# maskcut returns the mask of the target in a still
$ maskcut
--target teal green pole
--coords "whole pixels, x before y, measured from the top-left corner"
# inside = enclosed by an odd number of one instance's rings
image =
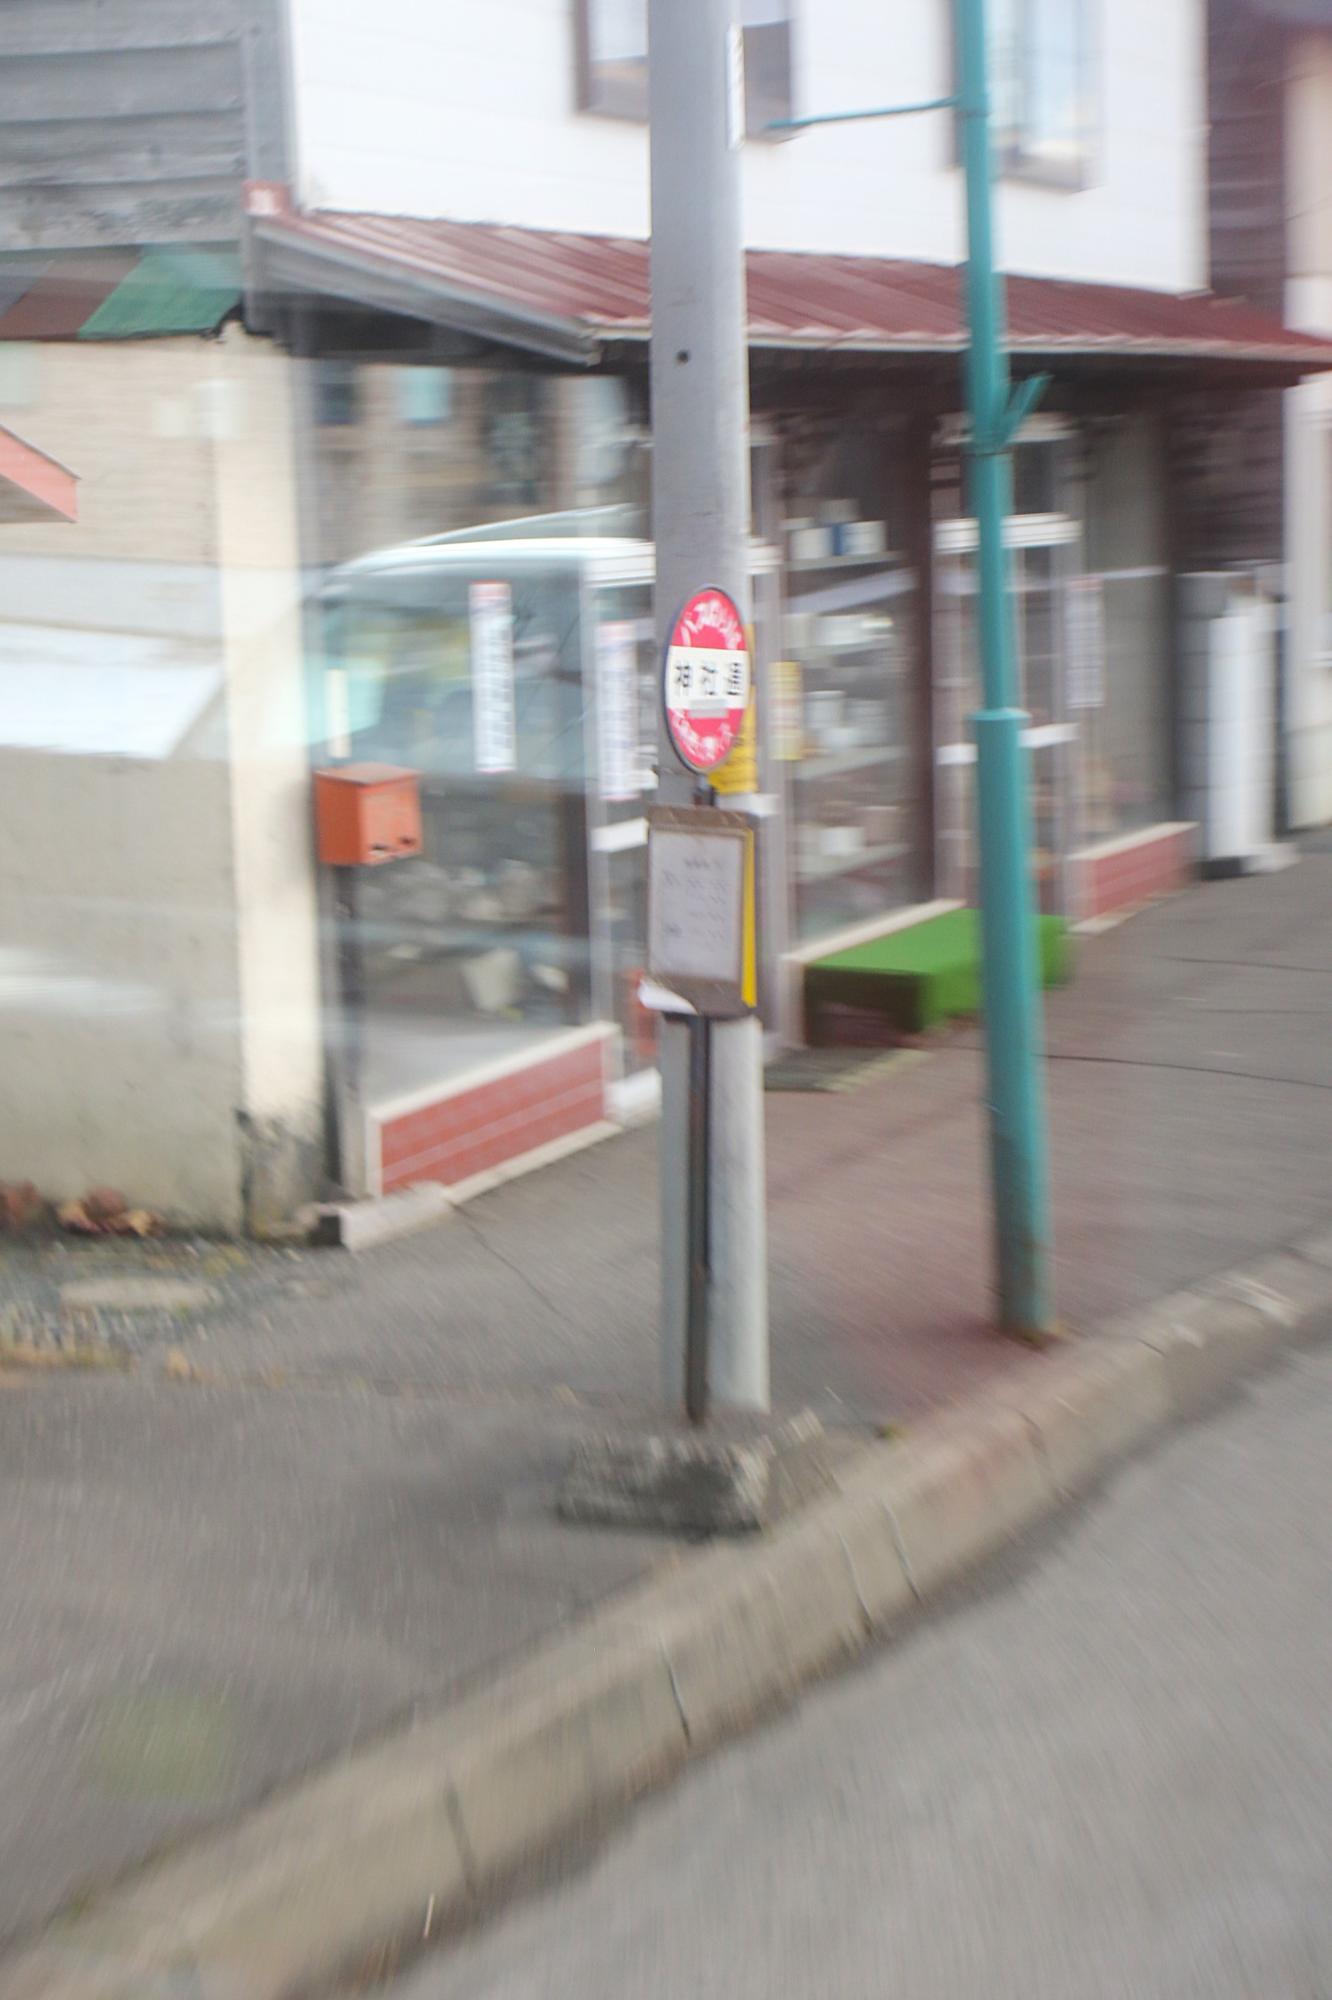
[[[1028,757],[1021,735],[1029,719],[1019,707],[1014,621],[1004,529],[1011,502],[1010,436],[1018,409],[1010,403],[1003,288],[994,266],[985,0],[955,0],[968,235],[967,296],[970,330],[967,369],[970,410],[969,485],[978,529],[978,600],[982,706],[972,719],[976,736],[983,988],[999,1319],[1004,1331],[1036,1339],[1052,1331],[1051,1250],[1042,1055],[1042,1010],[1032,881]]]

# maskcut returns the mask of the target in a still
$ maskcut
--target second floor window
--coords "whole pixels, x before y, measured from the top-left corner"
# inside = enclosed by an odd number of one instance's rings
[[[648,113],[647,76],[648,25],[646,0],[575,0],[578,41],[578,97],[579,109],[632,120],[645,120]],[[760,137],[768,123],[791,115],[791,0],[741,0],[740,14],[743,25],[747,133]]]
[[[401,367],[397,373],[397,392],[398,414],[403,423],[415,426],[428,426],[449,422],[453,413],[453,374],[449,368],[425,366]]]
[[[989,12],[993,132],[997,164],[1003,173],[1042,179],[1071,186],[1085,185],[1090,175],[1095,126],[1094,93],[1095,58],[1093,0],[990,0]]]
[[[323,358],[315,363],[314,419],[319,425],[343,427],[355,425],[359,414],[358,384],[356,363],[338,358]]]

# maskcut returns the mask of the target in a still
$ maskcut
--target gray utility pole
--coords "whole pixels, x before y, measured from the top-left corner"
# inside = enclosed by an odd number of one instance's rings
[[[732,597],[747,625],[753,622],[748,552],[750,510],[747,327],[741,204],[743,81],[737,0],[650,0],[652,494],[656,551],[655,626],[662,657],[676,616],[691,594],[713,585]],[[707,1120],[706,1311],[711,1396],[719,1406],[766,1411],[769,1391],[761,1023],[754,1017],[711,1022]],[[662,1371],[666,1400],[678,1404],[684,1382],[690,1265],[689,1022],[683,1016],[662,1015],[661,1028]],[[660,804],[687,805],[712,794],[677,758],[663,720],[659,721]],[[744,810],[744,798],[729,797],[726,806]]]

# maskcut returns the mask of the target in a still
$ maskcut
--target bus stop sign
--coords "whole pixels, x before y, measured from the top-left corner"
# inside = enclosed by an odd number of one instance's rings
[[[683,765],[704,776],[722,765],[740,740],[750,696],[751,660],[744,624],[734,600],[718,588],[708,588],[691,596],[675,620],[666,650],[663,673],[663,702],[670,740]]]

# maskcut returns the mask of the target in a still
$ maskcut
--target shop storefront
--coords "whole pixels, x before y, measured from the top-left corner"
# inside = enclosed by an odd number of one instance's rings
[[[644,958],[646,814],[656,787],[657,675],[646,508],[613,493],[596,504],[457,528],[338,564],[323,589],[325,759],[382,762],[419,775],[424,852],[365,875],[355,916],[360,995],[358,1102],[369,1181],[385,1189],[426,1175],[462,1185],[496,1170],[512,1152],[560,1144],[650,1104],[655,1087],[653,1018],[637,999]],[[809,959],[927,907],[974,902],[975,524],[963,510],[956,421],[936,419],[922,453],[918,422],[833,411],[814,424],[774,411],[755,446],[756,511],[773,538],[754,542],[756,638],[768,677],[764,794],[773,804],[765,854],[765,974],[770,992],[797,985]],[[1154,483],[1159,442],[1149,423],[1084,424],[1067,415],[1030,423],[1015,453],[1015,507],[1009,526],[1022,701],[1030,714],[1036,878],[1042,908],[1074,919],[1083,913],[1089,853],[1179,832],[1169,818],[1169,630],[1164,529]],[[632,407],[631,393],[598,388],[580,412],[538,379],[506,399],[529,413],[521,450],[510,426],[508,464],[550,465],[562,449],[590,462],[606,411]],[[503,507],[492,458],[482,448],[470,494],[452,467],[451,510]],[[452,390],[457,408],[475,407],[485,383],[476,377]],[[553,497],[541,478],[508,490],[514,498]],[[799,1035],[798,990],[784,1030]]]
[[[370,1189],[427,1177],[464,1187],[573,1143],[652,1103],[654,1024],[639,1006],[646,815],[655,787],[657,672],[653,634],[645,246],[422,223],[368,251],[364,218],[343,241],[340,218],[281,215],[262,225],[274,285],[341,300],[303,316],[322,581],[319,760],[373,759],[417,772],[423,800],[423,853],[366,879],[355,926],[364,1000],[356,1119]],[[974,899],[975,530],[962,491],[956,274],[803,258],[754,254],[765,307],[752,358],[755,627],[760,687],[760,854],[764,1019],[774,1041],[799,1039],[805,969],[822,955]],[[1172,370],[1195,354],[1217,367],[1229,308],[1021,280],[1011,288],[1018,357],[1055,369],[1055,387],[1017,442],[1010,535],[1021,698],[1030,715],[1036,884],[1042,908],[1075,920],[1143,899],[1183,879],[1192,836],[1178,818]],[[408,250],[402,286],[428,268],[415,356],[378,302],[378,266]],[[1290,335],[1245,321],[1234,330],[1235,366],[1298,371]],[[455,361],[447,332],[454,285],[468,332]],[[585,273],[595,263],[600,305],[588,306]]]
[[[339,568],[324,588],[326,759],[390,764],[418,775],[422,808],[422,854],[367,872],[356,902],[358,1084],[369,1182],[384,1190],[427,1176],[459,1185],[494,1172],[517,1153],[564,1144],[652,1104],[656,1082],[654,1017],[638,1003],[645,951],[646,810],[656,789],[657,657],[652,628],[652,545],[629,536],[561,534],[568,520],[546,517],[381,552]],[[756,547],[757,575],[772,559]]]
[[[920,488],[910,429],[902,418],[870,418],[845,407],[823,417],[816,426],[779,415],[775,422],[781,502],[782,654],[772,695],[778,709],[774,764],[787,832],[786,857],[791,890],[789,944],[799,950],[921,899],[930,878],[929,828],[922,815],[921,720],[929,697],[922,681],[922,632],[929,615],[912,530],[928,497]]]
[[[1074,414],[1029,421],[1014,451],[1014,509],[1007,522],[1020,698],[1031,719],[1025,736],[1031,755],[1034,870],[1041,908],[1076,921],[1097,913],[1102,877],[1133,875],[1145,896],[1177,885],[1189,863],[1189,832],[1173,817],[1171,577],[1165,503],[1166,478],[1160,421],[1128,414],[1089,421]],[[940,895],[972,902],[976,888],[973,783],[975,749],[966,720],[979,701],[975,621],[975,522],[964,513],[957,439],[946,426],[934,483],[935,631],[936,882]]]

